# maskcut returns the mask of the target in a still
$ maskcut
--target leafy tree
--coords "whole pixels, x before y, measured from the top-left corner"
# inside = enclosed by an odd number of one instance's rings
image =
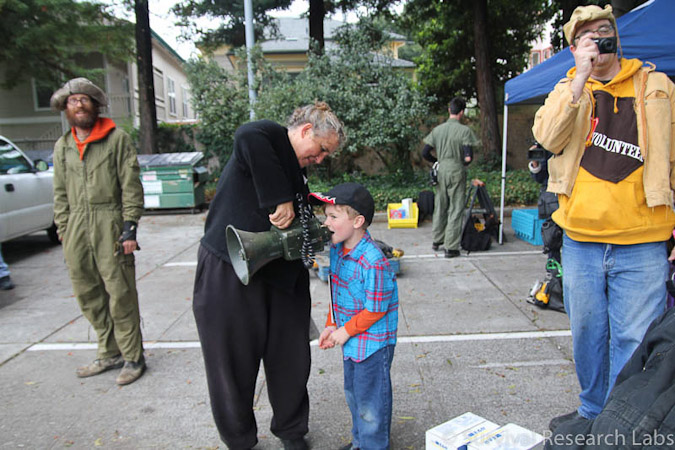
[[[371,20],[365,18],[358,26],[347,25],[338,29],[335,38],[340,45],[323,55],[311,55],[306,69],[290,82],[265,85],[260,93],[256,107],[257,116],[283,121],[293,108],[319,99],[327,102],[345,124],[349,138],[343,153],[354,154],[367,150],[372,150],[392,173],[398,170],[407,171],[411,170],[410,155],[419,145],[421,137],[420,127],[427,116],[431,99],[422,95],[407,76],[394,68],[390,57],[375,52],[384,47],[385,37],[382,29],[375,26]]]
[[[204,146],[206,158],[217,157],[222,168],[232,152],[234,131],[242,124],[248,120],[248,110],[249,106],[247,88],[240,74],[232,75],[219,66],[215,61],[206,62],[199,60],[192,60],[185,64],[191,91],[193,107],[200,118],[200,124],[196,137]]]
[[[0,79],[0,87],[10,89],[25,79],[32,77],[40,84],[51,88],[58,86],[66,79],[82,76],[96,79],[101,73],[101,69],[92,69],[81,56],[91,53],[105,54],[110,61],[127,61],[133,55],[133,25],[113,16],[108,7],[98,2],[93,2],[70,0],[2,0],[0,6],[0,63],[4,70],[4,79]]]
[[[283,124],[294,108],[319,100],[326,101],[345,124],[348,136],[346,147],[339,157],[345,165],[349,166],[351,157],[365,150],[372,150],[392,172],[411,170],[410,155],[418,148],[421,138],[420,126],[427,117],[431,99],[422,95],[407,76],[392,67],[390,58],[372,52],[383,48],[384,33],[367,21],[357,26],[346,26],[338,31],[337,38],[341,45],[335,50],[323,55],[311,55],[306,69],[293,79],[284,73],[275,71],[263,58],[259,47],[255,48],[252,56],[255,64],[257,101],[255,106],[256,118],[274,120]],[[245,68],[231,75],[214,62],[192,61],[187,66],[194,106],[201,119],[200,130],[197,137],[204,145],[209,155],[217,155],[222,164],[227,160],[231,152],[234,130],[248,120],[248,101]]]
[[[196,34],[205,48],[214,49],[223,44],[227,44],[237,47],[245,45],[244,0],[185,0],[173,7],[173,12],[181,18],[180,25],[188,27],[191,34]],[[386,12],[389,6],[401,0],[310,0],[307,14],[309,21],[309,35],[314,44],[312,50],[322,54],[324,46],[324,35],[323,22],[326,16],[339,10],[348,11],[363,6],[367,8],[372,12]],[[252,2],[255,26],[255,41],[261,40],[266,29],[271,36],[276,33],[274,19],[266,14],[269,10],[289,8],[293,0],[257,0]],[[224,19],[222,25],[215,30],[202,30],[193,22],[196,17],[216,17]]]
[[[439,102],[435,105],[440,109],[454,96],[461,95],[467,98],[478,98],[481,115],[483,143],[488,153],[499,154],[499,132],[497,126],[497,102],[493,86],[500,85],[521,71],[526,66],[531,42],[543,34],[545,23],[553,17],[554,10],[547,0],[484,0],[473,2],[469,0],[449,0],[442,2],[431,0],[409,0],[400,23],[414,33],[415,41],[423,47],[422,55],[416,59],[420,83],[425,92],[435,95]]]

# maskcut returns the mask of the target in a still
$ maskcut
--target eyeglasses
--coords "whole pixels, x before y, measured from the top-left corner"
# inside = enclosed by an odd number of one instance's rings
[[[78,103],[84,106],[90,105],[89,104],[93,101],[88,97],[83,97],[79,98],[69,97],[67,101],[68,105],[73,106],[79,105],[78,104]]]
[[[581,38],[588,35],[595,33],[602,37],[605,37],[613,35],[614,29],[612,25],[606,25],[601,26],[594,30],[585,30],[577,35],[573,40],[573,44],[576,46]]]

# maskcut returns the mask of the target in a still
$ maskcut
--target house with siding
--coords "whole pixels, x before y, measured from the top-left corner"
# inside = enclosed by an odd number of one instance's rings
[[[265,59],[271,63],[276,69],[284,71],[292,75],[300,73],[307,64],[309,51],[309,23],[308,18],[277,18],[278,36],[269,36],[259,43]],[[383,58],[394,67],[414,76],[415,63],[398,58],[398,49],[406,43],[405,37],[394,33],[389,33],[389,41],[378,58]],[[236,56],[233,47],[223,45],[214,51],[209,57],[213,59],[222,67],[228,70],[235,70],[240,62]],[[324,24],[325,48],[328,52],[337,45],[334,39],[335,30],[346,22],[329,19],[325,19]]]
[[[47,150],[52,149],[56,141],[69,127],[64,113],[58,114],[50,110],[49,101],[54,89],[41,87],[33,78],[25,80],[11,90],[0,89],[0,134],[9,138],[24,150]],[[153,31],[152,36],[152,50],[157,117],[159,123],[163,122],[174,123],[195,121],[195,114],[190,103],[190,92],[184,66],[185,62],[172,47]],[[138,111],[138,76],[135,61],[120,64],[109,61],[104,54],[91,54],[87,56],[89,66],[104,69],[101,79],[93,80],[107,93],[109,100],[109,106],[103,109],[103,115],[112,118],[121,127],[138,127],[140,123]]]

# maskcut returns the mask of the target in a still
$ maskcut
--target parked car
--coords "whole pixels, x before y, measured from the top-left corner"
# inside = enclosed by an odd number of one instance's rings
[[[53,196],[53,171],[46,162],[40,159],[32,160],[7,138],[0,136],[0,242],[42,230],[46,230],[50,239],[55,243],[59,242],[54,223]]]

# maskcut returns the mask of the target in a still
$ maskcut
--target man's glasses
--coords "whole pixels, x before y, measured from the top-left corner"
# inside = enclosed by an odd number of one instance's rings
[[[68,105],[72,106],[76,106],[79,104],[78,103],[84,106],[90,105],[91,101],[92,100],[88,97],[74,98],[72,97],[67,100]]]
[[[591,34],[596,33],[601,37],[605,37],[612,36],[614,32],[614,29],[612,25],[603,25],[594,30],[585,30],[577,35],[573,40],[573,44],[576,46],[580,39]]]

